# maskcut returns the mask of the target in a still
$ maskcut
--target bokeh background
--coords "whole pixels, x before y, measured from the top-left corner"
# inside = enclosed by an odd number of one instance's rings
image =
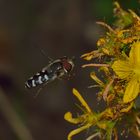
[[[94,84],[92,80],[89,77],[89,72],[93,69],[82,69],[81,65],[87,62],[80,59],[80,56],[85,53],[89,52],[96,48],[96,40],[103,35],[104,29],[95,23],[97,21],[103,21],[109,24],[113,22],[113,0],[11,0],[0,0],[0,140],[66,140],[68,132],[77,127],[71,124],[70,124],[63,119],[64,113],[68,111],[77,112],[80,110],[76,108],[75,103],[78,103],[71,93],[73,87],[78,89],[92,108],[97,109],[103,105],[98,105],[96,99],[96,94],[97,90],[86,88],[90,85]],[[23,87],[26,80],[47,65],[49,61],[48,57],[55,59],[63,56],[67,56],[70,57],[75,56],[75,68],[72,77],[68,80],[57,80],[49,84],[41,90],[39,95],[35,98],[38,89],[34,89],[28,90]],[[140,5],[138,0],[119,0],[120,3],[124,9],[132,9],[137,12],[140,13],[139,9]],[[75,140],[85,140],[92,131],[90,130],[85,133],[78,135],[73,138]],[[137,139],[132,137],[128,139]]]

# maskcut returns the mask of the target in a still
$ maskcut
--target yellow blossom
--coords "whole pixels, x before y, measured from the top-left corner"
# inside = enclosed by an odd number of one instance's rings
[[[84,130],[85,130],[94,125],[95,125],[97,118],[96,114],[92,112],[90,108],[86,102],[80,94],[76,89],[73,89],[73,94],[77,97],[81,104],[81,106],[85,108],[82,108],[83,112],[83,114],[82,115],[78,115],[78,117],[74,118],[73,119],[72,114],[71,112],[67,112],[64,116],[64,119],[71,123],[76,124],[80,124],[80,127],[76,129],[71,131],[68,135],[68,140],[70,140],[73,138],[71,137],[79,133]]]
[[[138,95],[140,91],[140,42],[136,42],[132,44],[131,49],[129,55],[129,57],[125,59],[127,60],[122,60],[120,59],[114,62],[112,66],[113,69],[116,74],[119,78],[127,81],[127,84],[123,98],[123,102],[126,103],[133,101]]]

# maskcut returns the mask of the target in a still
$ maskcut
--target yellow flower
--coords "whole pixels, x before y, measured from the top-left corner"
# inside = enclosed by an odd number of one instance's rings
[[[76,124],[80,124],[80,127],[76,129],[71,131],[68,135],[68,140],[70,140],[73,138],[71,137],[79,133],[84,130],[85,130],[94,125],[95,125],[95,124],[97,120],[96,114],[92,112],[90,108],[86,102],[80,94],[76,89],[73,89],[73,94],[77,97],[80,102],[82,106],[82,107],[79,107],[82,109],[83,113],[82,115],[78,115],[78,117],[74,118],[73,119],[72,114],[71,112],[67,112],[64,116],[64,119],[71,123]],[[83,106],[85,108],[82,108]]]
[[[131,49],[129,55],[129,57],[125,60],[121,60],[121,59],[114,62],[112,66],[113,69],[116,74],[121,79],[128,81],[123,98],[123,102],[126,103],[133,101],[138,95],[140,91],[140,42],[136,42],[132,44]]]

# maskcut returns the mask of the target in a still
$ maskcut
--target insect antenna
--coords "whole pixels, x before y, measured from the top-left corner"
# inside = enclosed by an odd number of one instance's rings
[[[35,47],[35,48],[39,49],[39,50],[43,56],[47,58],[49,60],[50,64],[53,60],[52,58],[48,56],[46,52],[39,46]]]
[[[50,63],[51,61],[52,63],[53,59],[47,55],[45,51],[41,48],[40,49],[40,50],[43,55],[44,56],[48,58]]]

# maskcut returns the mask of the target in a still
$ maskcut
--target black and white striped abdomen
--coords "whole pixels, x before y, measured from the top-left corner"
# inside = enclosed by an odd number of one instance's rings
[[[42,71],[36,74],[28,80],[26,81],[25,86],[26,88],[30,88],[35,87],[44,83],[49,82],[50,78],[49,79],[49,75],[47,71]]]

